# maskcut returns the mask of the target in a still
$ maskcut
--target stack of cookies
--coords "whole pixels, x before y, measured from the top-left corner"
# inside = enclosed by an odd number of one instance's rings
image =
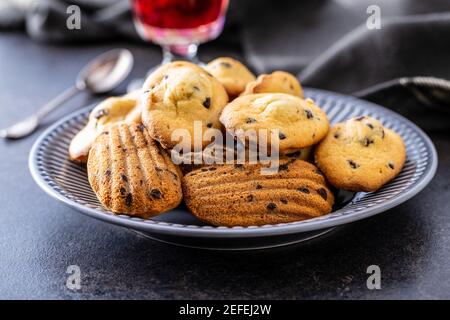
[[[178,61],[161,66],[147,78],[141,90],[122,97],[109,98],[92,110],[86,127],[73,138],[68,154],[73,161],[87,164],[89,183],[103,206],[114,213],[149,218],[177,207],[183,200],[191,213],[203,221],[218,226],[246,226],[285,223],[317,217],[330,213],[334,203],[333,188],[355,191],[374,191],[393,179],[401,170],[405,160],[406,151],[401,137],[368,115],[350,119],[331,128],[326,114],[312,99],[305,98],[301,85],[293,75],[282,71],[256,76],[243,64],[231,58],[222,57],[212,61],[203,68],[188,62]],[[202,154],[209,148],[218,146],[221,135],[232,138],[234,148],[239,143],[248,154],[248,146],[254,144],[277,156],[277,169],[269,174],[263,170],[268,164],[234,156],[225,161],[205,161],[201,163],[185,163],[180,167],[175,155]],[[259,133],[264,131],[270,132],[263,141]],[[222,144],[214,150],[225,150]]]

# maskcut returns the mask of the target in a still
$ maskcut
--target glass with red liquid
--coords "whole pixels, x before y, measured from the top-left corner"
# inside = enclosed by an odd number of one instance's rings
[[[149,40],[160,45],[163,49],[163,64],[174,60],[188,60],[194,62],[198,62],[197,57],[197,48],[199,44],[216,38],[222,30],[228,5],[229,0],[131,0],[134,13],[134,19],[136,27],[139,33],[145,40]]]

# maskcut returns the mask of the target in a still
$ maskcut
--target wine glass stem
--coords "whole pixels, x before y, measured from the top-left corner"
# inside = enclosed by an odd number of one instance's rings
[[[200,63],[197,56],[198,44],[193,44],[181,45],[168,45],[162,46],[163,52],[163,57],[162,64],[169,63],[174,61],[179,60],[189,61],[195,63]]]

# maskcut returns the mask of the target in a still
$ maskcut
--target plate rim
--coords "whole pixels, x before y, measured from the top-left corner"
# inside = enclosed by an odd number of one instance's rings
[[[433,178],[436,172],[438,164],[437,152],[433,142],[424,131],[410,120],[392,110],[374,103],[343,94],[314,88],[304,88],[306,92],[335,96],[341,99],[355,101],[369,106],[400,120],[419,134],[424,141],[430,152],[428,160],[430,164],[417,181],[409,188],[387,202],[378,204],[372,207],[342,215],[331,219],[323,219],[319,220],[311,219],[297,222],[245,227],[223,227],[186,225],[136,218],[123,215],[117,215],[107,212],[101,212],[96,209],[82,205],[64,196],[50,186],[39,173],[37,165],[37,156],[39,148],[43,142],[53,131],[64,123],[92,108],[97,103],[92,103],[65,116],[44,130],[36,140],[31,148],[28,160],[29,169],[33,178],[40,188],[53,198],[74,209],[90,217],[117,225],[145,232],[179,236],[207,238],[212,237],[217,238],[230,237],[234,238],[255,237],[274,236],[314,231],[339,226],[367,218],[390,209],[412,198],[426,187]]]

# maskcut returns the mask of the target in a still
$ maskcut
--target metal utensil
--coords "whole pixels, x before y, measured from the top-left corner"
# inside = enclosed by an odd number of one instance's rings
[[[96,94],[104,93],[112,90],[122,83],[130,73],[133,66],[133,55],[128,49],[114,49],[100,55],[86,65],[79,73],[76,80],[75,85],[67,89],[45,105],[32,115],[25,119],[5,129],[0,130],[0,138],[19,139],[27,136],[36,130],[43,118],[73,96],[82,91],[86,91]]]

